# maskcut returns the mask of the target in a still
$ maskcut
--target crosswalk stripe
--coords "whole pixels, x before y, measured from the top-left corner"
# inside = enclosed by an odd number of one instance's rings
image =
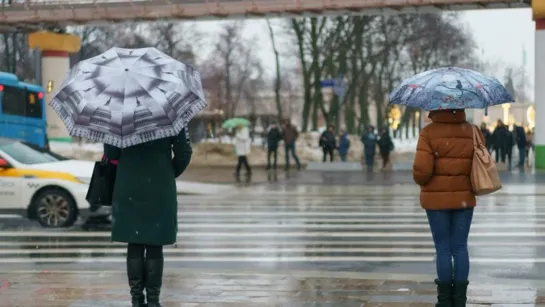
[[[249,229],[263,229],[267,228],[280,229],[305,229],[309,230],[318,229],[394,229],[429,229],[429,225],[425,224],[418,225],[410,224],[363,224],[357,225],[321,224],[290,224],[286,223],[282,224],[216,224],[191,224],[179,223],[177,227],[181,230],[186,229]],[[496,228],[525,229],[529,228],[534,229],[545,229],[545,225],[523,224],[496,223],[492,224],[475,224],[471,225],[471,229],[494,229]]]
[[[303,231],[295,232],[263,232],[259,231],[247,232],[204,232],[189,231],[185,232],[179,232],[177,238],[191,237],[189,238],[206,237],[261,237],[282,238],[315,237],[317,238],[322,237],[326,238],[331,237],[378,237],[382,238],[401,237],[431,237],[430,232],[356,232],[352,231],[348,232],[318,232],[320,231],[310,232]],[[0,232],[0,238],[15,237],[49,237],[53,238],[74,237],[96,238],[99,237],[110,237],[110,232],[50,232],[28,231],[21,232],[11,231]],[[469,237],[545,237],[545,232],[471,232]]]
[[[279,248],[289,246],[337,246],[346,246],[353,247],[362,246],[366,247],[371,246],[390,246],[394,247],[403,246],[419,246],[434,247],[432,240],[414,241],[375,241],[371,242],[367,241],[351,241],[347,240],[339,241],[329,241],[325,240],[317,241],[285,241],[279,240],[269,243],[265,243],[260,239],[252,240],[239,240],[235,241],[223,240],[221,242],[213,241],[191,241],[178,243],[172,246],[182,247],[189,246],[193,247],[197,246],[201,247],[212,246],[229,246],[233,247],[266,246],[272,248]],[[46,248],[61,247],[76,247],[97,246],[114,248],[119,247],[126,247],[126,243],[111,242],[109,238],[103,237],[103,241],[79,241],[57,242],[52,243],[39,241],[38,242],[18,241],[0,241],[0,247],[8,248],[9,247],[17,247],[19,251],[23,248],[31,248],[41,250]],[[545,247],[545,242],[516,240],[512,242],[479,241],[475,242],[470,240],[468,244],[475,247],[491,247],[498,248],[507,247],[511,248],[516,247]]]
[[[285,257],[281,256],[277,257],[226,257],[222,256],[218,257],[174,257],[165,256],[165,261],[174,263],[179,262],[214,262],[218,263],[225,262],[251,262],[270,263],[293,262],[329,262],[333,263],[338,262],[430,262],[435,258],[431,256],[394,256],[390,257],[374,256],[323,256],[307,257],[303,256],[297,257]],[[85,258],[79,257],[66,257],[44,258],[30,259],[32,258],[10,258],[2,259],[2,263],[6,264],[23,263],[30,263],[34,264],[39,263],[125,263],[126,257],[122,257],[102,257],[104,258],[94,257]],[[472,257],[471,263],[495,263],[528,264],[545,263],[545,258],[492,258]]]
[[[253,262],[273,263],[284,262],[430,262],[434,260],[435,251],[425,212],[420,206],[417,196],[399,196],[397,188],[389,187],[384,195],[372,193],[366,197],[359,192],[340,195],[333,189],[326,189],[317,195],[291,191],[270,192],[260,195],[255,191],[225,196],[180,196],[178,216],[178,243],[164,248],[166,261],[183,263],[194,262],[206,263]],[[503,195],[480,197],[475,211],[469,243],[472,263],[505,263],[524,264],[545,263],[545,258],[531,258],[545,247],[545,200],[545,196],[516,196]],[[121,263],[125,261],[126,243],[110,243],[110,231],[44,230],[0,230],[0,264],[67,263]]]

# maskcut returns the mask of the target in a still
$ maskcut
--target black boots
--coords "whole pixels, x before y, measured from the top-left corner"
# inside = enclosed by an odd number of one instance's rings
[[[145,285],[146,289],[148,307],[161,307],[159,300],[160,293],[162,284],[163,270],[163,266],[164,262],[162,258],[158,259],[146,259],[146,281]]]
[[[437,286],[437,300],[436,307],[465,307],[467,300],[467,290],[469,282],[468,281],[458,282],[442,282],[436,279],[435,283]]]
[[[449,280],[449,282],[442,282],[437,279],[436,278],[435,283],[437,286],[437,302],[435,306],[438,307],[453,307],[452,300],[452,284]]]
[[[145,298],[144,294],[145,282],[145,260],[142,258],[133,258],[135,259],[127,258],[127,269],[128,281],[130,288],[132,307],[145,307]]]
[[[452,292],[452,306],[455,307],[464,307],[466,306],[467,298],[467,290],[469,282],[468,281],[465,281],[461,282],[455,282],[453,283]]]

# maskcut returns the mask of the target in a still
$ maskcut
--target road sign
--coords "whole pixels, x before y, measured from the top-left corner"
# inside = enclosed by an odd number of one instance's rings
[[[336,95],[341,97],[344,96],[345,92],[345,87],[344,80],[342,79],[336,79],[333,86],[333,90]]]
[[[326,80],[321,80],[320,83],[321,87],[334,87],[335,83],[335,80],[333,79],[324,79]]]

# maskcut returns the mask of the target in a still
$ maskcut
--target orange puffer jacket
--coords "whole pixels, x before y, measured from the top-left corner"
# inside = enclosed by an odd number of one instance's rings
[[[442,110],[430,112],[429,118],[433,121],[421,131],[418,142],[416,155],[413,167],[413,179],[421,188],[420,199],[421,205],[424,209],[439,210],[470,208],[476,206],[476,199],[472,189],[470,177],[473,156],[474,152],[473,145],[473,126],[466,121],[465,111],[461,110]]]

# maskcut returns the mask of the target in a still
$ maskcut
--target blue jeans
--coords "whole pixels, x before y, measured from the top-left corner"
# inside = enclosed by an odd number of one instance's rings
[[[294,159],[296,164],[297,168],[300,168],[301,167],[299,159],[296,153],[295,142],[291,142],[293,143],[289,143],[285,144],[285,160],[286,164],[284,168],[289,169],[290,165],[290,152]]]
[[[436,252],[436,267],[438,278],[441,282],[460,281],[468,281],[470,265],[469,260],[468,246],[467,242],[473,215],[473,208],[468,209],[452,210],[427,210],[427,215],[432,234]]]

